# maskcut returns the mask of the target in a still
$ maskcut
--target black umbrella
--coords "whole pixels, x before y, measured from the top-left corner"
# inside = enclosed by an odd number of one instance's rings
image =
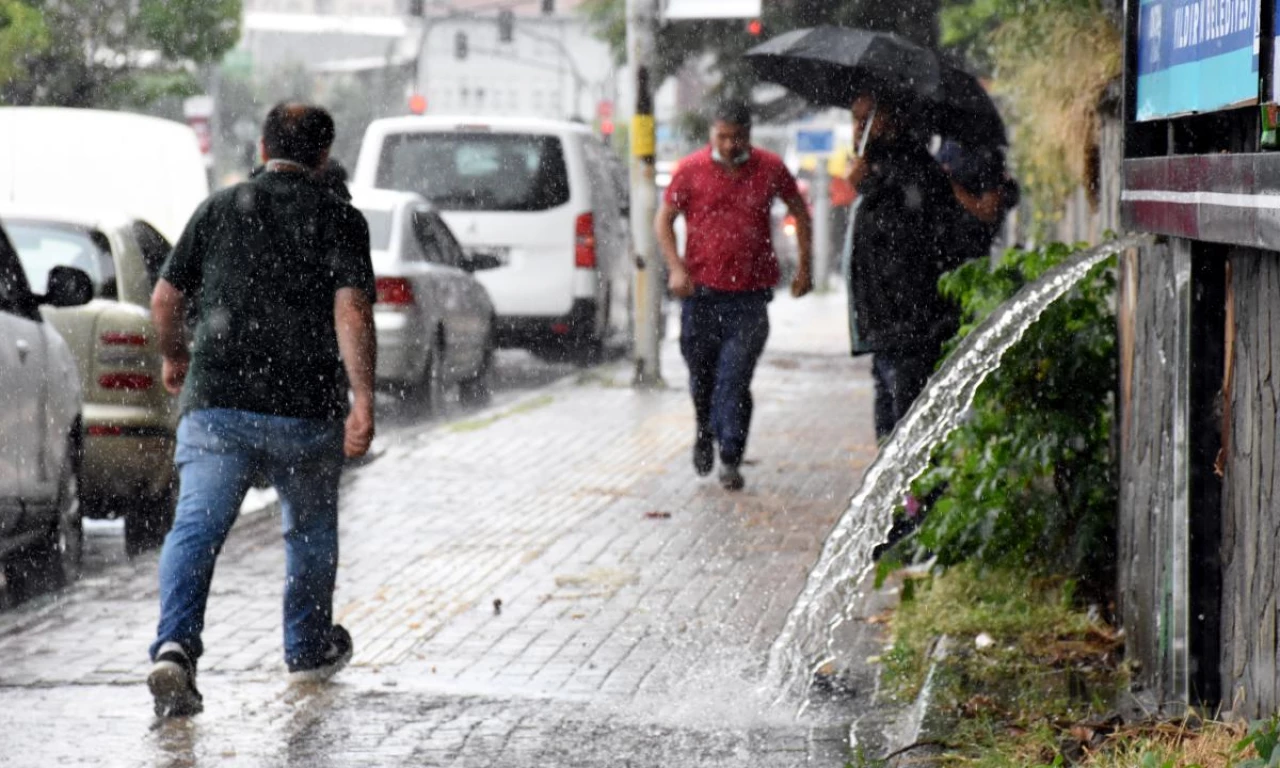
[[[866,92],[880,99],[899,99],[919,108],[928,124],[944,136],[970,146],[1005,146],[1007,141],[1004,123],[989,95],[975,77],[958,68],[942,64],[935,53],[890,33],[828,26],[796,30],[779,36],[749,50],[744,57],[761,78],[784,86],[815,104],[847,108],[858,94]]]
[[[975,76],[955,67],[943,66],[940,88],[926,100],[926,112],[934,129],[946,138],[953,139],[968,146],[1005,146],[1008,142],[1004,123],[991,97]]]
[[[941,85],[942,67],[934,53],[893,34],[852,28],[816,27],[797,30],[781,35],[751,49],[744,56],[761,78],[784,86],[816,104],[847,108],[859,93],[868,92],[880,98],[932,96]]]

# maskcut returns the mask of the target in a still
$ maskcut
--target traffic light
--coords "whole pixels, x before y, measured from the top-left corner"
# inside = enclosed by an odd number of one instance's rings
[[[454,42],[454,55],[457,60],[465,60],[468,55],[468,38],[466,32],[462,31],[458,31],[455,35]]]
[[[545,15],[552,15],[555,11],[555,0],[542,0],[541,5],[541,13]]]
[[[509,43],[513,41],[514,33],[514,12],[510,10],[501,10],[498,14],[498,23],[499,41],[505,43]]]
[[[427,99],[422,94],[414,93],[409,100],[409,108],[411,113],[415,115],[421,115],[425,113],[427,109]]]
[[[748,21],[746,25],[746,30],[748,34],[754,37],[758,37],[761,36],[764,30],[762,21],[757,18]]]
[[[408,0],[408,15],[412,17],[423,17],[425,14],[425,0]]]

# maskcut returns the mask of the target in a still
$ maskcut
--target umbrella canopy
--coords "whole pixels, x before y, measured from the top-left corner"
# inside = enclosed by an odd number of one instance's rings
[[[994,103],[978,80],[963,70],[943,64],[935,53],[893,34],[859,29],[827,26],[796,30],[778,36],[749,50],[744,57],[762,79],[779,84],[818,105],[848,108],[859,93],[868,92],[880,99],[897,99],[918,108],[926,121],[943,136],[971,146],[1003,146],[1007,144],[1005,126]]]
[[[940,88],[926,100],[926,111],[934,128],[943,136],[969,146],[1005,146],[1008,142],[1004,122],[989,94],[976,77],[960,69],[944,65]]]
[[[762,79],[779,84],[820,105],[848,108],[857,94],[867,91],[879,97],[929,97],[941,86],[942,67],[934,53],[893,34],[852,28],[816,27],[797,30],[781,35],[749,50],[744,57]]]

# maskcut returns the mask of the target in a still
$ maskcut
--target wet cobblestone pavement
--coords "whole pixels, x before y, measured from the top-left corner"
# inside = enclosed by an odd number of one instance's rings
[[[145,652],[157,619],[156,552],[107,567],[54,598],[35,601],[0,615],[0,765],[245,766],[737,766],[844,765],[849,714],[866,703],[855,697],[845,708],[797,719],[758,686],[767,652],[822,545],[874,453],[868,366],[845,355],[843,297],[831,294],[802,302],[780,299],[772,306],[773,337],[756,379],[756,412],[743,493],[725,493],[712,478],[697,479],[689,466],[693,411],[683,390],[684,368],[669,337],[663,364],[668,390],[640,394],[628,388],[629,366],[622,362],[596,368],[483,410],[413,431],[401,428],[376,460],[346,475],[342,505],[342,549],[336,609],[357,643],[353,666],[328,687],[286,688],[279,644],[283,559],[276,516],[267,512],[240,520],[220,561],[211,596],[200,680],[207,711],[189,720],[157,721],[151,716]]]

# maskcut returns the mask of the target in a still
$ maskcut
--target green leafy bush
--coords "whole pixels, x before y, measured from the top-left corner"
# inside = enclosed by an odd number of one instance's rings
[[[1094,269],[1078,286],[1047,309],[979,389],[967,418],[933,453],[933,466],[915,482],[912,493],[933,503],[916,536],[899,545],[897,555],[932,553],[943,568],[967,561],[987,566],[1016,567],[1079,575],[1089,586],[1108,585],[1117,499],[1117,475],[1111,445],[1116,379],[1116,331],[1113,304],[1115,290],[1114,259]],[[1009,250],[996,263],[978,259],[943,277],[940,289],[963,307],[965,322],[952,346],[1020,288],[1075,253],[1074,247],[1056,243],[1036,250]]]

